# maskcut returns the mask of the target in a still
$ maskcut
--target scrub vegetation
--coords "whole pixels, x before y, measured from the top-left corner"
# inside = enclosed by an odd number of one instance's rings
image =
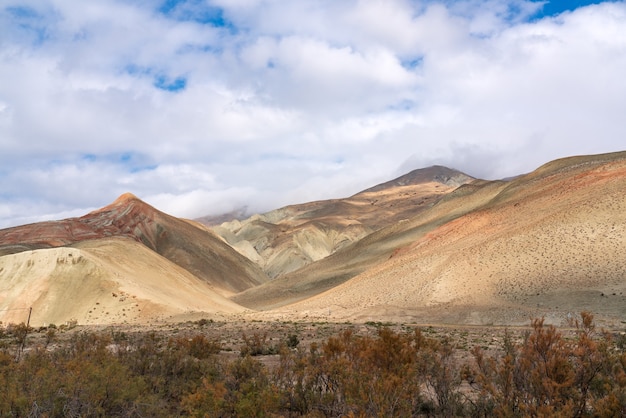
[[[559,329],[537,318],[524,330],[492,330],[489,336],[498,343],[495,348],[486,343],[468,346],[468,331],[451,338],[448,333],[435,333],[432,328],[378,325],[367,335],[347,327],[318,341],[305,342],[306,334],[296,329],[278,340],[263,333],[244,334],[237,351],[220,340],[207,337],[202,330],[215,324],[202,324],[192,332],[168,332],[150,331],[130,333],[117,331],[95,332],[49,328],[29,331],[24,325],[0,327],[0,416],[89,416],[308,417],[471,416],[482,417],[562,416],[575,417],[626,416],[626,354],[623,336],[595,329],[592,314],[583,312],[569,329]],[[35,339],[23,350],[24,340]]]

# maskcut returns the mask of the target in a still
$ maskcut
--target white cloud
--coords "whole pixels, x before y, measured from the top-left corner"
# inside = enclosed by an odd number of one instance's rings
[[[541,3],[519,0],[469,0],[454,2],[393,0],[299,1],[264,0],[180,3],[166,14],[159,12],[160,2],[107,0],[79,3],[67,0],[7,1],[0,11],[0,80],[0,110],[0,227],[105,205],[127,190],[178,216],[198,216],[246,205],[264,210],[285,204],[352,193],[418,166],[441,163],[491,179],[528,171],[549,160],[567,155],[613,151],[624,148],[626,91],[626,6],[624,2],[604,3],[537,20],[529,20]]]

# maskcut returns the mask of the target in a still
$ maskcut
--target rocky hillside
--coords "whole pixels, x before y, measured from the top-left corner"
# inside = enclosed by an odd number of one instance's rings
[[[26,225],[3,230],[0,236],[0,254],[9,254],[23,251],[73,245],[80,242],[115,237],[124,237],[138,242],[215,287],[218,291],[226,293],[238,292],[262,283],[267,277],[251,262],[233,251],[211,232],[201,225],[173,217],[157,210],[131,194],[125,194],[109,205],[79,218]]]

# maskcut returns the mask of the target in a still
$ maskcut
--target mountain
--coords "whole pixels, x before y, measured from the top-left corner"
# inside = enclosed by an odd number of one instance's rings
[[[124,194],[110,205],[79,218],[25,225],[0,231],[0,310],[8,313],[3,316],[3,322],[20,314],[19,308],[33,306],[33,321],[56,322],[75,318],[85,323],[112,319],[113,313],[109,312],[110,318],[95,317],[94,311],[105,308],[112,294],[132,295],[141,300],[137,306],[145,306],[141,314],[137,311],[133,317],[137,320],[154,316],[197,310],[212,312],[238,312],[244,309],[225,298],[230,295],[262,283],[268,279],[255,264],[232,249],[202,225],[170,216],[148,205],[131,194]],[[120,317],[115,320],[131,318],[127,311],[123,316],[117,308]],[[71,303],[59,303],[67,294]]]
[[[233,299],[239,303],[262,309],[274,308],[273,314],[282,317],[294,315],[341,320],[380,320],[485,324],[527,324],[530,317],[544,316],[551,322],[563,323],[582,310],[590,310],[600,319],[617,325],[626,315],[626,265],[623,260],[626,249],[626,152],[600,155],[573,157],[554,161],[510,182],[484,182],[462,186],[439,201],[436,205],[405,222],[393,225],[367,237],[339,253],[281,279],[246,291]],[[268,302],[267,294],[275,295]],[[334,280],[339,284],[325,285]]]
[[[230,212],[216,215],[207,215],[193,220],[209,227],[217,226],[225,222],[229,222],[233,220],[242,220],[248,218],[250,215],[247,205],[236,209]]]
[[[256,215],[244,220],[234,220],[213,228],[212,230],[241,253],[255,262],[272,278],[279,277],[325,258],[378,230],[416,215],[434,204],[445,195],[460,185],[476,180],[461,172],[440,166],[434,166],[417,170],[344,199],[325,200],[289,206],[260,215]]]
[[[455,188],[471,182],[476,179],[468,175],[459,171],[442,166],[437,165],[426,168],[417,169],[390,181],[380,184],[365,190],[361,193],[375,192],[406,186],[433,182],[438,183]]]
[[[564,323],[583,309],[594,313],[597,324],[619,326],[626,314],[626,152],[565,158],[552,161],[529,173],[504,181],[479,180],[441,166],[422,169],[345,198],[294,205],[211,228],[199,223],[168,216],[131,195],[124,195],[108,206],[79,218],[40,223],[0,230],[0,320],[4,323],[25,321],[29,306],[33,308],[31,324],[60,323],[72,319],[85,324],[136,323],[147,324],[168,320],[184,320],[202,315],[259,319],[515,325],[528,323],[529,318],[543,316],[551,323]]]

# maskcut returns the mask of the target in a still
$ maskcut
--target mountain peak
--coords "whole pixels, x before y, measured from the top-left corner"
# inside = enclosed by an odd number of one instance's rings
[[[476,180],[473,177],[454,169],[438,165],[413,170],[408,173],[390,181],[372,187],[361,192],[375,192],[390,188],[411,185],[434,182],[453,187],[457,187],[461,185]]]
[[[142,218],[152,218],[159,211],[130,192],[128,192],[121,195],[111,203],[101,208],[95,210],[79,218],[85,221],[99,223],[98,219],[103,219],[105,224],[110,224],[113,219],[117,219],[120,224],[125,223],[140,214],[143,214]],[[111,218],[108,221],[103,218]]]
[[[0,239],[0,247],[20,243],[22,250],[26,248],[44,248],[68,245],[81,241],[97,239],[113,236],[125,236],[145,243],[154,241],[154,235],[152,225],[157,221],[156,217],[163,215],[159,211],[141,200],[131,193],[124,193],[116,199],[113,203],[80,217],[54,221],[43,222],[11,228],[5,231]]]
[[[140,200],[138,197],[133,194],[129,192],[126,192],[119,196],[113,203],[114,204],[123,203],[127,202],[131,200]]]

